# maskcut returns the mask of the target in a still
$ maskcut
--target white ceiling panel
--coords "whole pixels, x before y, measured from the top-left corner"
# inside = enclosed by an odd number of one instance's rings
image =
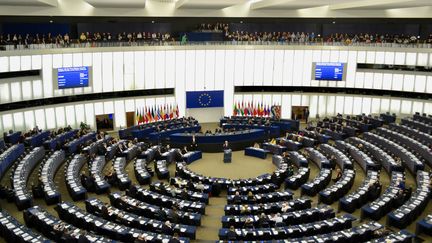
[[[271,10],[290,9],[300,9],[318,7],[329,5],[331,4],[344,3],[352,1],[357,1],[355,0],[301,0],[303,1],[295,0],[261,0],[263,1],[258,1],[253,3],[251,6],[252,9],[266,9]]]
[[[371,4],[367,4],[366,0],[364,5],[359,4],[358,6],[355,5],[348,8],[350,9],[365,9],[369,10],[380,9],[391,9],[410,8],[419,7],[432,6],[432,0],[390,0],[385,1],[381,0],[376,0],[378,1],[368,2]],[[359,3],[363,2],[364,1],[359,1]]]
[[[251,6],[252,9],[266,9],[270,10],[285,9],[301,9],[328,6],[333,10],[354,9],[385,9],[408,8],[417,7],[432,6],[432,0],[301,0],[303,1],[295,0],[263,0],[254,2]]]
[[[108,8],[144,8],[145,6],[146,0],[85,0],[86,2],[95,7]]]
[[[0,5],[11,6],[57,6],[58,3],[57,0],[0,0]]]
[[[232,6],[239,4],[242,4],[249,1],[245,0],[208,0],[210,1],[202,0],[179,0],[178,2],[182,2],[181,6],[177,6],[178,8],[187,9],[220,9]]]

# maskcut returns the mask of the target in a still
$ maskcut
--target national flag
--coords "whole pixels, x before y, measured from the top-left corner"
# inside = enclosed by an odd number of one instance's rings
[[[252,107],[253,111],[253,116],[257,116],[258,115],[258,111],[256,106],[257,105],[252,103],[253,109]]]
[[[159,106],[157,109],[157,115],[158,119],[162,120],[161,111]]]
[[[146,107],[144,108],[143,109],[143,118],[145,123],[148,123],[148,119],[146,113],[147,115],[147,107]]]
[[[170,113],[169,108],[167,104],[165,104],[165,119],[168,120],[170,118],[169,113]]]
[[[233,115],[236,116],[237,116],[237,109],[236,104],[234,101],[233,111]]]
[[[172,104],[170,104],[170,119],[173,119],[174,115],[174,108]]]
[[[136,120],[139,125],[139,110],[137,107],[136,112]]]
[[[179,116],[179,110],[178,105],[177,103],[176,110],[176,118],[180,117]]]
[[[152,112],[151,110],[151,115],[152,121],[156,121],[156,119],[154,107],[151,108]]]

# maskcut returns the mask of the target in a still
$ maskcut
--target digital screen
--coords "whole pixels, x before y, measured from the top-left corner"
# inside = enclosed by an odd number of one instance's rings
[[[57,69],[58,83],[58,88],[61,89],[73,88],[82,87],[88,87],[89,83],[89,67],[69,67],[67,68],[59,68]]]
[[[344,72],[344,64],[342,63],[316,63],[315,66],[315,80],[320,80],[337,81],[341,81],[343,80]]]

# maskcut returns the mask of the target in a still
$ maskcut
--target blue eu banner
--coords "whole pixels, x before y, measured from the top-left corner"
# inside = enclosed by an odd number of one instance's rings
[[[186,92],[186,108],[198,108],[219,107],[224,107],[224,92],[223,90],[221,91],[202,91]]]

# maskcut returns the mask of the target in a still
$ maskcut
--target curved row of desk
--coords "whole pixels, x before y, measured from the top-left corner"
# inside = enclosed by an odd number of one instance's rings
[[[41,168],[39,175],[40,181],[42,185],[44,194],[44,198],[47,204],[49,205],[57,203],[61,201],[61,194],[58,190],[55,184],[54,179],[55,175],[59,168],[63,163],[65,159],[65,154],[64,150],[58,150],[53,153],[44,163]]]
[[[18,164],[13,173],[12,180],[12,185],[14,190],[15,198],[15,202],[19,210],[22,210],[29,207],[33,205],[33,198],[31,192],[28,191],[27,184],[28,178],[33,170],[34,170],[39,163],[45,156],[45,149],[42,147],[36,147],[21,160]]]
[[[192,138],[194,137],[200,151],[207,152],[219,152],[223,151],[223,143],[228,140],[232,150],[242,150],[246,147],[251,146],[256,142],[261,142],[265,139],[265,134],[264,130],[260,129],[250,129],[252,130],[236,131],[227,133],[204,135],[206,134],[198,133],[194,134],[190,133],[178,133],[170,135],[169,138],[171,144],[176,147],[181,147],[190,145],[192,142]]]

